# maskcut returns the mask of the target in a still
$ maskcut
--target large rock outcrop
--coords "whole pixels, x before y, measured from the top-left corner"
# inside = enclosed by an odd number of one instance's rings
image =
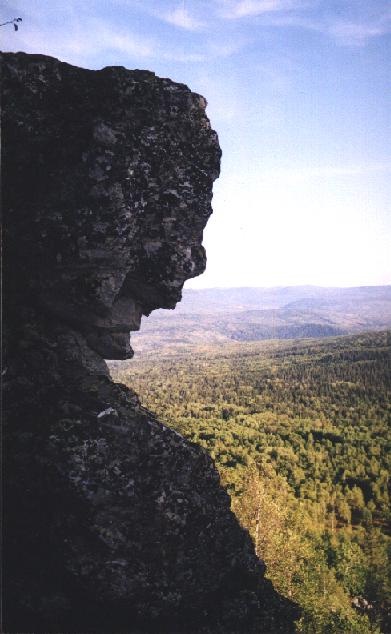
[[[4,428],[5,487],[4,492],[4,632],[180,632],[292,632],[297,609],[274,591],[254,553],[249,537],[238,525],[209,456],[165,426],[141,406],[134,392],[111,381],[103,358],[123,359],[131,356],[128,331],[139,327],[141,316],[158,307],[175,307],[186,279],[200,273],[206,265],[201,233],[211,212],[212,183],[219,173],[220,148],[206,116],[204,99],[186,87],[148,72],[112,67],[97,71],[83,70],[40,55],[4,54],[2,61],[2,92],[5,313]]]

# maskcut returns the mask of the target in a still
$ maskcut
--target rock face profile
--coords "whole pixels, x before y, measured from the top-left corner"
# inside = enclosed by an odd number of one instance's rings
[[[293,632],[297,608],[274,591],[245,531],[238,524],[209,455],[158,421],[127,387],[111,382],[104,359],[130,358],[129,331],[139,328],[141,317],[160,307],[174,308],[185,280],[202,272],[206,263],[201,234],[211,211],[212,185],[219,172],[220,147],[205,113],[206,101],[183,85],[157,77],[151,72],[112,67],[97,71],[76,68],[49,57],[17,53],[2,56],[2,103],[5,347],[3,370],[4,503],[3,632],[96,632],[134,634],[141,632],[178,634],[209,633]]]

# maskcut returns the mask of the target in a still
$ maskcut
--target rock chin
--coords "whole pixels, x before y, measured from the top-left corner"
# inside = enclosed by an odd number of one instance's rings
[[[94,71],[76,68],[45,56],[18,53],[2,56],[5,254],[4,265],[5,306],[4,449],[5,472],[4,511],[4,630],[8,632],[154,632],[187,633],[293,632],[297,607],[277,594],[264,576],[264,566],[256,557],[248,534],[238,525],[209,455],[161,423],[141,406],[133,391],[111,382],[103,357],[118,359],[131,357],[128,331],[139,329],[141,317],[157,307],[175,307],[185,280],[199,274],[206,266],[201,234],[211,211],[212,183],[219,173],[220,149],[205,113],[205,100],[182,85],[155,76],[152,72],[112,67]]]

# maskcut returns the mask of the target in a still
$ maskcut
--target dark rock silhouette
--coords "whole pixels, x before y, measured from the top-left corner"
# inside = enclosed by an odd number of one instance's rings
[[[216,133],[209,128],[204,99],[184,86],[145,71],[129,71],[119,66],[93,71],[76,68],[45,56],[5,53],[2,60],[5,335],[6,352],[3,373],[4,411],[4,574],[3,627],[5,632],[179,632],[291,632],[298,612],[293,604],[279,596],[264,576],[264,566],[255,556],[249,536],[238,526],[209,455],[162,424],[141,406],[133,391],[112,382],[102,357],[120,359],[131,356],[128,331],[139,327],[141,316],[158,307],[175,307],[185,280],[202,272],[206,263],[201,234],[211,211],[212,184],[219,171],[220,151]]]

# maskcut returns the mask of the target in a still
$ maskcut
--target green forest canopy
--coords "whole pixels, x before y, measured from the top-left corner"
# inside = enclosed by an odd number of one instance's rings
[[[297,631],[310,633],[341,632],[390,632],[390,606],[391,602],[388,476],[390,450],[391,378],[390,332],[379,332],[318,340],[246,342],[203,347],[198,353],[183,346],[172,352],[168,345],[161,356],[150,354],[129,363],[111,362],[113,378],[132,387],[140,396],[144,405],[157,413],[161,419],[210,453],[232,498],[232,509],[252,536],[259,556],[266,561],[269,576],[279,591],[299,602],[304,612]]]

